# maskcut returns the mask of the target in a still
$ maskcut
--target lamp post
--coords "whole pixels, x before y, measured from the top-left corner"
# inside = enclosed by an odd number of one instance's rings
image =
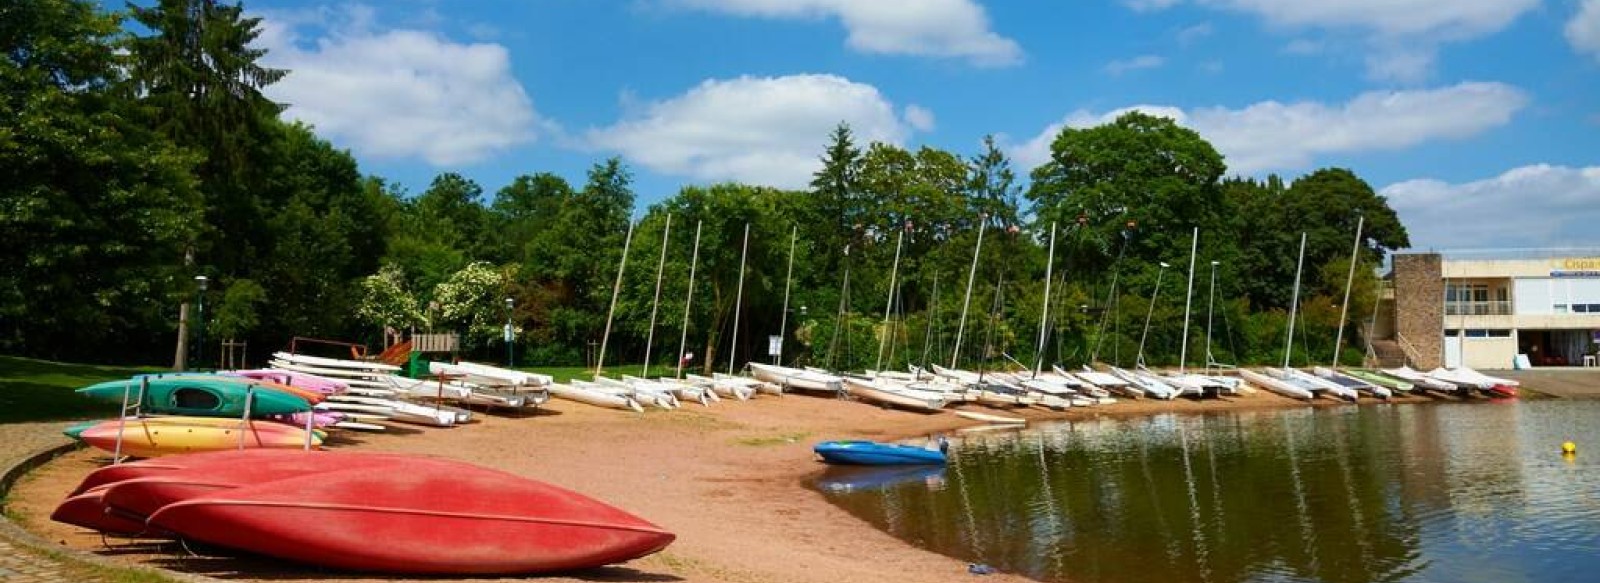
[[[514,340],[515,336],[512,322],[512,318],[514,306],[514,299],[510,297],[505,298],[506,314],[506,323],[504,329],[504,337],[506,345],[507,355],[507,364],[508,368],[514,368]]]
[[[204,315],[204,299],[208,286],[208,278],[203,275],[197,275],[194,279],[198,285],[197,314],[197,340],[195,348],[195,358],[194,367],[203,369],[206,325]]]

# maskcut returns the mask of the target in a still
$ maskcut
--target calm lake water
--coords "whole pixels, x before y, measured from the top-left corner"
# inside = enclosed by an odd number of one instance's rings
[[[1535,401],[1497,403],[1360,406],[1065,422],[1008,432],[967,433],[951,438],[952,462],[947,468],[830,469],[814,483],[835,504],[903,540],[951,556],[1048,581],[1202,583],[1289,581],[1361,582],[1390,581],[1508,582],[1531,581],[1600,581],[1600,402]],[[1579,443],[1578,456],[1561,456],[1560,444],[1568,438]]]

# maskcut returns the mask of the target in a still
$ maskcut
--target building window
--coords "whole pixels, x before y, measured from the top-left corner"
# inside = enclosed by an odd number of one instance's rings
[[[1554,304],[1554,313],[1559,314],[1564,314],[1569,313],[1569,308],[1567,304]]]
[[[1575,313],[1600,314],[1600,304],[1572,304],[1570,307],[1572,312]]]
[[[1506,329],[1467,329],[1465,335],[1468,338],[1480,339],[1483,338],[1510,338],[1510,330]]]

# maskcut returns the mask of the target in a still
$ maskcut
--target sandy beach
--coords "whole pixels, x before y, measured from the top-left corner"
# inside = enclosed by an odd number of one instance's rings
[[[481,415],[478,423],[447,429],[402,428],[387,434],[343,434],[328,445],[343,450],[406,452],[467,460],[573,489],[630,511],[677,533],[677,541],[661,553],[623,565],[541,579],[551,581],[678,581],[748,583],[918,581],[971,581],[965,562],[919,549],[885,534],[828,503],[806,483],[824,469],[810,450],[817,441],[847,438],[889,440],[919,437],[980,424],[948,413],[918,414],[830,398],[793,395],[637,414],[556,401],[534,416]],[[82,449],[33,472],[14,492],[14,510],[23,525],[48,540],[123,560],[240,581],[393,581],[389,578],[317,571],[262,559],[216,559],[191,556],[175,546],[155,547],[115,541],[108,548],[98,534],[49,521],[49,512],[84,475],[106,461],[105,453]],[[1122,401],[1112,406],[1055,412],[1033,409],[999,411],[969,404],[966,409],[1038,420],[1236,409],[1348,405],[1325,401],[1311,405],[1259,391],[1250,395],[1203,401]],[[991,581],[1026,581],[1020,577],[1001,574],[984,578]],[[1408,397],[1397,401],[1430,402],[1428,397]]]

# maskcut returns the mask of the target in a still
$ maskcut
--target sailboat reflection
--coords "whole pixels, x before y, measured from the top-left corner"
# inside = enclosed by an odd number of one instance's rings
[[[851,493],[887,490],[901,486],[921,482],[930,490],[942,490],[945,486],[945,466],[829,466],[816,482],[817,489],[827,493]]]

